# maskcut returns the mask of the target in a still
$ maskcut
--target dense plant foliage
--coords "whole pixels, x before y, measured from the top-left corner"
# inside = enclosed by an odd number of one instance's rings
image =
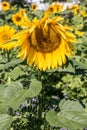
[[[38,10],[38,6],[26,3],[19,7],[19,5],[13,3],[7,11],[5,7],[0,12],[0,30],[1,28],[0,37],[0,130],[84,130],[87,126],[87,6],[85,1],[78,5],[75,4],[70,7],[67,7],[66,10],[60,9],[60,3],[57,11],[54,6],[49,4],[49,7],[44,10]],[[46,69],[45,71],[41,70],[37,67],[37,68],[32,65],[27,65],[26,59],[22,60],[17,56],[19,52],[18,46],[15,47],[17,41],[14,41],[15,45],[13,43],[13,39],[12,31],[9,30],[6,34],[10,33],[10,37],[11,37],[10,41],[5,43],[1,38],[5,33],[1,33],[2,31],[2,26],[7,25],[14,28],[16,31],[16,33],[22,30],[26,29],[25,26],[20,20],[16,21],[16,16],[21,19],[25,18],[25,11],[28,17],[32,22],[34,18],[41,19],[44,17],[44,14],[51,18],[55,17],[59,19],[58,23],[63,25],[64,27],[75,35],[78,43],[74,43],[74,51],[73,49],[74,54],[71,58],[67,58],[66,64],[62,65],[62,67],[57,67],[53,69]],[[61,52],[63,51],[61,48]],[[50,9],[51,6],[51,11]]]

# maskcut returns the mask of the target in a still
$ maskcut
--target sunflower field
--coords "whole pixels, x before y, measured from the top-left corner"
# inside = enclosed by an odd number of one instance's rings
[[[61,1],[44,1],[44,8],[40,9],[38,4],[31,3],[21,0],[12,0],[8,1],[1,1],[0,20],[0,130],[87,130],[87,0],[82,1],[78,3],[71,3],[73,4],[68,6],[68,1],[70,0],[66,1],[67,5],[65,9]]]

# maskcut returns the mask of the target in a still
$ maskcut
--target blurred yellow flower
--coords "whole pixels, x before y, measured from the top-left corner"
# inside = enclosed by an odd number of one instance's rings
[[[55,2],[53,3],[49,6],[45,12],[45,15],[49,15],[50,14],[59,12],[63,10],[63,8],[62,4],[59,3],[59,2]]]
[[[75,15],[79,12],[80,8],[81,7],[77,4],[73,4],[72,7],[74,15]]]
[[[13,7],[11,7],[11,10],[14,11],[16,9],[13,5]]]
[[[5,1],[3,2],[1,2],[1,4],[2,10],[6,10],[5,11],[9,10],[10,6],[10,3],[9,3]]]
[[[31,23],[26,13],[26,10],[22,9],[20,9],[19,12],[18,12],[12,16],[12,20],[15,25],[18,26],[23,27],[21,28],[26,28],[29,24],[29,23],[32,24]],[[30,25],[30,26],[31,26],[31,25]]]
[[[27,59],[27,64],[32,65],[33,63],[34,67],[38,67],[41,70],[45,71],[47,69],[53,69],[58,67],[61,66],[66,63],[66,57],[70,57],[72,55],[72,51],[74,48],[71,42],[76,42],[76,39],[74,35],[68,31],[65,30],[62,25],[58,24],[55,18],[47,19],[45,17],[45,21],[44,18],[40,20],[36,19],[35,18],[32,22],[32,24],[31,28],[23,30],[16,34],[15,38],[18,40],[17,45],[18,46],[20,51],[18,55],[22,60]]]
[[[79,12],[82,13],[80,14],[84,17],[86,17],[87,16],[87,12],[84,10]]]
[[[79,5],[77,4],[73,4],[72,7],[74,9],[78,8]]]
[[[32,3],[31,8],[34,10],[38,9],[38,5],[37,4],[33,4]]]
[[[23,9],[21,9],[18,11],[22,14],[20,15],[24,15],[26,12],[26,10],[22,8]]]
[[[83,32],[76,30],[75,33],[77,35],[80,37],[83,36],[84,32]]]
[[[14,48],[15,44],[16,43],[11,41],[13,37],[16,32],[16,30],[12,27],[11,27],[8,25],[3,25],[5,26],[1,26],[0,29],[0,48],[4,50],[4,49],[7,50],[12,50],[10,49]]]
[[[23,17],[21,13],[22,12],[18,12],[12,16],[12,20],[14,24],[18,26],[18,25],[21,26],[22,25]]]

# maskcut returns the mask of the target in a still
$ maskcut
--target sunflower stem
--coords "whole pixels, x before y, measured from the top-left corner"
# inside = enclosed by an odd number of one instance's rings
[[[42,90],[38,97],[38,120],[39,120],[37,125],[38,129],[39,130],[41,130],[41,126],[43,125],[43,113],[44,109],[43,111],[44,98],[44,89],[43,82],[42,85]],[[37,77],[39,81],[40,79],[41,83],[42,81],[41,78],[41,71],[38,70],[38,71],[37,75],[38,73]]]
[[[43,123],[43,116],[42,118],[43,110],[43,105],[44,99],[43,101],[44,97],[43,99],[44,94],[43,87],[41,93],[39,96],[39,102],[38,115],[39,122],[38,123],[38,129],[41,130],[41,126]]]
[[[10,56],[8,51],[6,51],[7,55],[7,62],[11,61],[10,60]]]

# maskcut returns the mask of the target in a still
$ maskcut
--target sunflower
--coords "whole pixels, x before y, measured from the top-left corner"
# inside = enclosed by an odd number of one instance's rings
[[[1,2],[2,11],[3,10],[7,10],[5,11],[9,10],[10,6],[10,4],[8,2],[4,1],[5,2]]]
[[[12,16],[12,20],[15,25],[18,26],[23,27],[21,28],[26,28],[29,24],[30,22],[30,21],[26,13],[26,10],[22,9],[20,10],[18,11],[20,12],[18,12]],[[27,23],[28,25],[26,25]],[[30,24],[30,26],[31,26],[31,25]]]
[[[80,13],[83,17],[87,17],[87,13],[84,9],[83,11],[80,11]]]
[[[38,5],[36,4],[32,4],[31,6],[32,10],[36,10],[38,7]]]
[[[18,25],[21,26],[23,21],[23,17],[21,12],[18,12],[12,16],[12,20],[15,25],[18,26]]]
[[[13,27],[11,27],[8,25],[3,25],[5,26],[1,26],[0,29],[0,48],[4,50],[4,49],[7,50],[12,50],[10,49],[14,48],[15,44],[16,43],[11,41],[16,31]]]
[[[73,4],[72,7],[74,15],[78,14],[79,10],[80,10],[80,6],[77,4]]]
[[[22,15],[26,14],[26,10],[24,9],[20,9],[19,11],[21,14]]]
[[[58,2],[53,2],[47,9],[45,12],[45,15],[49,15],[53,13],[60,12],[64,9],[63,8],[62,4],[61,4]]]
[[[71,42],[76,42],[76,39],[74,35],[65,29],[64,30],[63,26],[58,23],[57,24],[56,18],[46,19],[43,18],[39,20],[38,19],[34,19],[34,21],[32,21],[32,27],[28,29],[20,31],[20,32],[16,34],[15,38],[18,40],[17,45],[18,47],[19,45],[19,51],[18,58],[19,56],[22,60],[27,59],[27,64],[32,65],[33,63],[34,67],[38,67],[41,70],[45,71],[47,69],[53,69],[58,67],[61,66],[66,63],[66,57],[70,57],[73,54],[72,51],[74,48]]]

